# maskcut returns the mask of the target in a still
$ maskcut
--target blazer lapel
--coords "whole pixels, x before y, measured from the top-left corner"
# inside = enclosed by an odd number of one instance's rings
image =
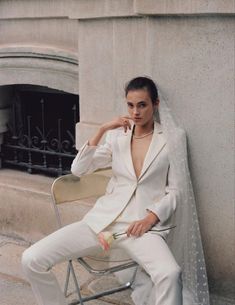
[[[155,121],[154,124],[154,131],[151,142],[148,149],[141,172],[141,173],[138,179],[139,180],[142,178],[154,160],[158,155],[165,145],[166,144],[166,140],[163,134],[161,125]]]
[[[157,156],[165,145],[166,143],[165,137],[163,136],[161,126],[158,122],[154,122],[154,131],[151,142],[146,155],[140,176],[139,175],[138,180],[140,180],[146,172],[149,167],[153,161]],[[132,125],[132,128],[122,135],[123,136],[118,137],[118,142],[120,151],[122,155],[127,168],[131,175],[136,179],[137,179],[134,168],[131,153],[131,139],[133,127],[135,125]]]
[[[134,126],[133,124],[131,130],[127,130],[127,133],[123,132],[123,135],[119,137],[118,136],[118,141],[120,152],[122,156],[128,170],[133,177],[136,178],[136,177],[133,165],[131,153],[131,141],[133,126]]]

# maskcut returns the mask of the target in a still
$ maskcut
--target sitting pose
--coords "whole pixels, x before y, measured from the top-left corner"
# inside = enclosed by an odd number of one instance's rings
[[[171,233],[172,219],[181,202],[181,191],[174,178],[180,173],[174,173],[170,160],[168,141],[162,125],[155,120],[160,102],[156,85],[149,77],[138,77],[131,80],[125,88],[126,103],[128,111],[128,115],[118,117],[101,125],[94,136],[82,146],[72,164],[71,170],[74,175],[79,176],[92,172],[100,168],[112,167],[112,176],[107,186],[105,195],[99,198],[92,209],[85,216],[83,220],[66,226],[36,243],[24,252],[22,262],[24,271],[31,284],[39,305],[66,305],[66,300],[51,269],[57,263],[82,256],[89,255],[95,248],[100,246],[97,236],[101,231],[109,231],[114,233],[127,232],[124,236],[113,241],[111,247],[122,249],[135,261],[139,264],[148,275],[152,282],[150,297],[145,300],[141,305],[182,305],[183,301],[181,269],[167,243],[168,237]],[[194,295],[195,302],[187,305],[198,304],[208,304],[206,300],[199,303]],[[99,144],[102,136],[106,135],[104,144]],[[165,230],[152,233],[152,228]],[[134,302],[139,305],[138,297],[133,297]],[[178,227],[181,223],[173,223]]]

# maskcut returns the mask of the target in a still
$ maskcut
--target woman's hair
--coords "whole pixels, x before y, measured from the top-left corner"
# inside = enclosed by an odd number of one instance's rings
[[[147,77],[138,77],[134,78],[127,83],[125,87],[125,96],[127,96],[128,92],[133,90],[146,89],[148,92],[152,101],[152,103],[155,103],[158,98],[158,90],[156,85],[153,80]]]

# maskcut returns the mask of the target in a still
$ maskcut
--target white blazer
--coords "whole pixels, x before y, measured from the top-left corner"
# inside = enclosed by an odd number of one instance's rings
[[[125,134],[123,128],[120,128],[108,131],[103,145],[93,146],[89,146],[87,141],[81,148],[72,163],[71,170],[74,175],[79,176],[92,172],[99,168],[112,167],[112,171],[113,175],[107,186],[106,194],[98,199],[92,209],[85,215],[84,220],[95,233],[98,233],[114,221],[124,209],[134,194],[138,206],[140,219],[145,217],[149,210],[156,214],[161,221],[155,226],[158,228],[169,226],[171,217],[175,210],[179,199],[179,192],[175,184],[171,173],[167,150],[166,139],[162,131],[160,123],[154,122],[154,130],[151,142],[145,158],[142,170],[138,180],[134,170],[131,154],[131,138],[132,130],[128,130]]]

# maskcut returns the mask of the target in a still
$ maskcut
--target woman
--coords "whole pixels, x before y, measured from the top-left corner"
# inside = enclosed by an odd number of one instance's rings
[[[169,150],[172,146],[168,144],[167,137],[168,133],[164,134],[162,126],[154,120],[159,104],[158,92],[155,84],[151,79],[144,77],[137,77],[129,82],[126,88],[126,101],[129,115],[116,118],[109,122],[103,124],[92,138],[83,145],[73,162],[71,169],[73,174],[80,176],[100,168],[112,166],[113,175],[107,187],[106,194],[97,200],[95,205],[87,214],[82,221],[67,226],[51,234],[25,251],[22,261],[25,272],[31,284],[39,304],[47,305],[58,304],[65,305],[66,301],[50,268],[57,263],[67,259],[87,255],[99,245],[97,234],[105,229],[114,232],[126,231],[126,236],[115,241],[112,246],[126,250],[131,258],[139,263],[150,277],[153,283],[150,300],[144,300],[145,304],[158,305],[182,305],[182,285],[181,270],[166,242],[170,229],[154,234],[150,231],[153,227],[162,229],[170,227],[172,218],[181,202],[183,192],[177,182],[176,176],[180,174],[174,164],[170,166]],[[197,296],[193,296],[187,305],[200,304],[209,304],[196,300]],[[106,139],[104,145],[98,144],[105,133]],[[138,296],[133,294],[134,303],[138,304]],[[193,298],[196,303],[191,303]],[[176,223],[178,227],[181,223]],[[73,238],[77,235],[78,239]]]

